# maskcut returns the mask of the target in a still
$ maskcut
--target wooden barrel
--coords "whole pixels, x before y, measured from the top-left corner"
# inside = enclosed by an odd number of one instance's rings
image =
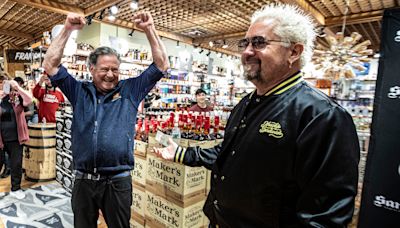
[[[25,166],[26,179],[32,181],[46,181],[54,179],[56,174],[55,170],[56,158],[56,123],[49,123],[45,124],[39,123],[37,124],[29,124],[28,126],[30,139],[26,144],[27,148],[25,152],[25,161],[24,168]]]

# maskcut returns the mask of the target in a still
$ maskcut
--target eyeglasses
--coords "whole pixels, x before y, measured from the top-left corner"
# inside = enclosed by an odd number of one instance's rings
[[[117,68],[101,68],[96,70],[101,74],[106,74],[111,70],[114,75],[120,74],[119,73],[119,69]]]
[[[244,51],[250,43],[255,50],[260,51],[262,50],[268,45],[272,42],[275,42],[288,43],[287,41],[275,40],[269,40],[261,36],[256,36],[249,38],[245,38],[238,41],[238,47],[239,51]]]

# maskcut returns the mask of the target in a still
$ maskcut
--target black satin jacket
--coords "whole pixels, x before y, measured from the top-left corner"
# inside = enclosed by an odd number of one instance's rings
[[[232,112],[226,127],[224,140],[222,144],[211,149],[189,148],[178,148],[176,157],[184,164],[192,166],[204,166],[212,170],[211,189],[204,207],[204,211],[214,227],[273,227],[277,228],[296,227],[346,227],[351,220],[354,208],[354,201],[357,191],[359,152],[359,142],[352,118],[344,109],[325,95],[302,80],[300,72],[280,84],[265,95],[260,97],[252,93],[242,99]]]

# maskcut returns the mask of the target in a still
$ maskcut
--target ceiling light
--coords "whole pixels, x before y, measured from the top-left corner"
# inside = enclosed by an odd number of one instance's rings
[[[214,45],[213,41],[210,41],[209,44],[210,47],[213,47]]]
[[[326,36],[325,39],[329,42],[329,47],[324,47],[320,45],[314,50],[313,63],[315,64],[316,70],[321,70],[324,77],[332,78],[336,80],[340,78],[351,78],[356,76],[353,70],[353,68],[359,71],[365,71],[366,69],[364,63],[368,62],[372,59],[369,56],[373,55],[373,50],[367,48],[371,44],[370,40],[360,41],[362,37],[358,32],[354,32],[349,36],[345,36],[341,31],[332,36]]]
[[[118,7],[114,5],[114,6],[111,7],[110,10],[112,14],[116,15],[118,12]]]
[[[136,1],[132,1],[130,4],[131,9],[134,10],[138,9],[138,2]]]
[[[109,21],[113,21],[117,18],[113,15],[109,15],[108,18]]]

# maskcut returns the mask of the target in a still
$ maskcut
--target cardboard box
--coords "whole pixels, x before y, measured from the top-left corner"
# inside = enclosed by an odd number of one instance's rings
[[[144,188],[146,183],[147,167],[147,163],[146,158],[138,155],[136,155],[135,158],[135,162],[134,169],[131,171],[132,181],[135,185],[138,185]]]
[[[206,178],[206,169],[201,167],[190,167],[178,163],[167,161],[158,157],[153,153],[148,153],[146,158],[147,162],[146,191],[149,187],[155,192],[165,197],[171,197],[182,202],[196,196],[205,194]]]
[[[206,185],[205,192],[205,196],[208,196],[209,190],[210,192],[211,184],[211,170],[207,170],[206,173]]]
[[[147,150],[148,146],[148,143],[138,140],[134,140],[134,153],[135,155],[139,155],[145,157],[146,155]]]
[[[202,210],[204,205],[205,199],[204,197],[198,197],[183,203],[175,200],[171,201],[166,199],[159,195],[149,191],[146,188],[146,218],[145,216],[146,223],[146,227],[158,228],[165,227],[185,228],[189,227],[194,228],[203,227],[204,219],[204,214]]]
[[[130,226],[130,228],[144,228],[145,226],[145,219],[140,217],[135,216],[137,215],[132,215],[131,213]]]
[[[200,146],[198,147],[206,149],[214,147],[216,144],[217,146],[216,140],[208,140],[202,141],[192,140],[188,140],[188,147],[193,147]]]
[[[145,216],[146,197],[145,190],[145,189],[139,186],[134,185],[132,188],[132,199],[131,212],[131,216],[135,216],[144,220]]]

